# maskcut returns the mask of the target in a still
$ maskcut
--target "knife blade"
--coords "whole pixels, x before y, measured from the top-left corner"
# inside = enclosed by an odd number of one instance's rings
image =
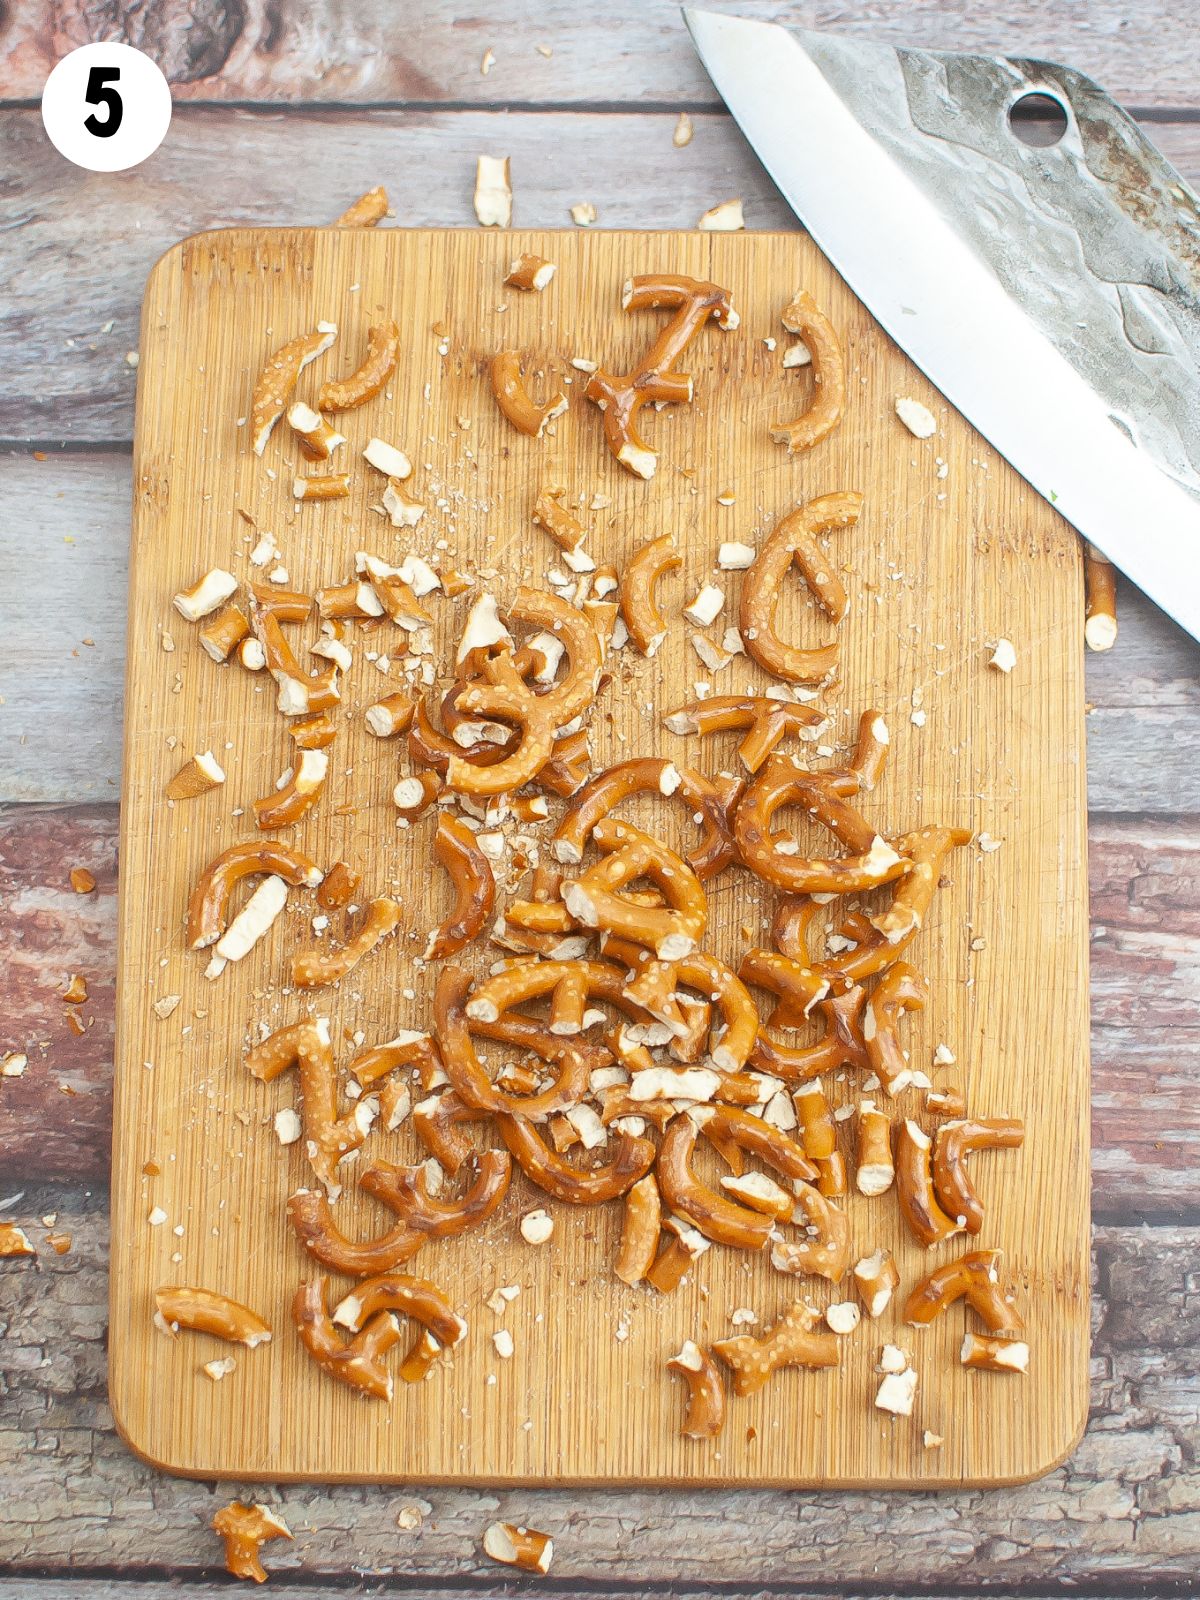
[[[1200,201],[1132,121],[1094,82],[1072,69],[1040,61],[902,49],[684,8],[685,19],[706,70],[764,166],[819,247],[877,320],[942,393],[1063,516],[1191,634],[1200,639]],[[1059,143],[1035,149],[1016,136],[1010,122],[1011,107],[1030,93],[1057,100],[1068,123]]]

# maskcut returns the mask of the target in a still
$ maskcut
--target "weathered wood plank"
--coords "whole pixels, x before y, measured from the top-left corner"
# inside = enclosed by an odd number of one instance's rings
[[[280,1579],[320,1582],[355,1574],[460,1586],[496,1585],[496,1574],[478,1553],[480,1530],[497,1515],[545,1527],[557,1540],[553,1577],[563,1593],[590,1582],[608,1591],[671,1583],[673,1594],[729,1586],[756,1593],[930,1587],[977,1593],[987,1585],[1052,1590],[1136,1582],[1139,1591],[1194,1576],[1200,1546],[1200,1475],[1193,1446],[1200,1395],[1195,1353],[1200,1337],[1200,1299],[1194,1288],[1200,1229],[1097,1229],[1092,1421],[1072,1461],[1037,1484],[979,1494],[888,1496],[754,1492],[563,1491],[305,1486],[250,1491],[279,1504],[297,1539],[270,1548],[269,1561]],[[149,1579],[172,1573],[188,1587],[217,1577],[218,1553],[207,1519],[237,1485],[202,1485],[164,1477],[132,1459],[113,1433],[104,1396],[107,1239],[100,1197],[40,1187],[4,1213],[24,1221],[41,1248],[50,1212],[76,1243],[66,1257],[44,1250],[36,1263],[0,1263],[0,1564],[9,1576],[93,1568]],[[396,1516],[409,1505],[424,1513],[417,1529],[398,1529]],[[216,1348],[197,1340],[197,1365]]]
[[[395,9],[384,0],[348,5],[331,0],[317,4],[164,0],[153,6],[119,10],[103,32],[146,49],[166,70],[177,98],[219,101],[435,102],[509,104],[662,102],[711,107],[716,94],[695,57],[673,0],[616,0],[600,15],[562,0],[543,0],[535,9],[510,0],[466,14],[449,0],[426,0],[419,28],[397,27]],[[838,30],[895,44],[1049,57],[1090,72],[1125,102],[1144,106],[1194,104],[1200,64],[1188,0],[1141,0],[1134,22],[1122,0],[1090,0],[1068,6],[1013,0],[999,8],[980,8],[965,0],[880,0],[868,7],[847,7],[834,0],[811,0],[802,7],[773,0],[735,0],[721,9],[746,16]],[[96,10],[84,0],[42,0],[13,7],[0,46],[7,55],[4,91],[10,97],[36,97],[52,64],[66,50],[98,36]],[[491,47],[496,61],[486,78],[480,72],[481,57]]]
[[[338,112],[292,115],[264,112],[189,113],[184,109],[161,150],[135,171],[111,175],[84,173],[62,160],[45,139],[37,110],[0,111],[0,144],[5,148],[7,184],[2,214],[8,246],[0,262],[0,339],[5,351],[6,382],[0,395],[0,439],[112,442],[131,438],[135,376],[124,357],[136,344],[140,301],[149,267],[173,242],[202,229],[238,224],[304,224],[329,221],[357,194],[379,182],[389,185],[402,225],[471,226],[474,159],[481,151],[511,155],[518,226],[569,226],[568,207],[591,199],[605,228],[690,228],[713,202],[740,193],[751,228],[795,228],[795,220],[729,118],[715,113],[697,117],[695,138],[683,151],[672,148],[673,117],[641,113],[594,117],[569,114]],[[1151,133],[1187,175],[1200,174],[1200,123],[1156,124]],[[262,152],[247,176],[246,149]]]
[[[1189,824],[1105,820],[1095,820],[1091,830],[1093,1081],[1093,1203],[1099,1215],[1116,1216],[1200,1208],[1200,1179],[1193,1160],[1200,1133],[1195,1087],[1200,1070],[1200,838]],[[31,1062],[23,1079],[0,1079],[0,1185],[38,1177],[104,1181],[108,1171],[115,952],[116,810],[109,805],[66,808],[14,807],[0,813],[0,902],[6,906],[4,967],[0,977],[0,1049],[26,1049]],[[73,971],[88,977],[90,998],[81,1015],[92,1023],[82,1039],[71,1035],[59,993]],[[87,865],[98,881],[95,895],[74,895],[66,876],[73,865]]]

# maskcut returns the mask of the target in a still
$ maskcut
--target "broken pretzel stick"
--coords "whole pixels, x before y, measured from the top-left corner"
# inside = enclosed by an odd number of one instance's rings
[[[522,371],[519,351],[506,350],[497,353],[492,359],[490,371],[493,393],[500,410],[516,430],[531,437],[540,437],[549,423],[568,409],[569,399],[561,389],[554,391],[542,405],[537,404],[529,393]]]
[[[345,977],[358,963],[399,925],[403,912],[402,903],[386,897],[381,897],[368,902],[365,917],[356,934],[339,949],[326,949],[315,947],[297,953],[292,957],[291,970],[292,982],[298,988],[310,988],[335,983]]]
[[[322,412],[339,412],[356,409],[379,394],[395,368],[399,352],[400,334],[396,322],[389,321],[368,327],[366,354],[359,368],[347,378],[323,383],[318,396],[318,409]]]
[[[451,878],[455,898],[453,909],[437,929],[432,932],[424,956],[425,961],[443,960],[460,952],[481,933],[494,904],[495,884],[492,868],[473,831],[457,816],[444,812],[439,816],[433,847],[434,857]]]
[[[350,228],[373,227],[387,215],[389,202],[386,190],[383,186],[377,186],[366,192],[351,204],[334,222],[332,226]]]
[[[268,1575],[261,1562],[260,1551],[263,1544],[278,1538],[292,1539],[293,1535],[282,1518],[262,1504],[247,1505],[236,1501],[216,1511],[211,1523],[212,1528],[224,1541],[225,1564],[229,1573],[236,1578],[265,1583]]]
[[[1114,646],[1117,636],[1116,589],[1115,568],[1095,547],[1084,541],[1084,571],[1086,600],[1085,641],[1089,649],[1096,652],[1106,651]]]
[[[927,1326],[962,1298],[980,1318],[989,1335],[1015,1337],[1024,1332],[1024,1322],[1015,1305],[1015,1294],[1000,1281],[1004,1257],[999,1250],[975,1250],[932,1271],[913,1288],[904,1306],[904,1321],[913,1326]]]
[[[329,349],[338,334],[336,324],[319,321],[315,332],[293,339],[268,358],[256,381],[252,397],[249,434],[254,454],[261,456],[271,432],[288,403],[302,369]]]
[[[687,1400],[680,1432],[683,1437],[700,1440],[716,1437],[722,1429],[725,1418],[725,1390],[719,1369],[709,1353],[690,1340],[685,1340],[679,1352],[667,1360],[667,1368],[681,1375],[687,1386]]]
[[[165,1331],[174,1336],[182,1329],[207,1333],[230,1342],[241,1343],[252,1349],[271,1340],[271,1327],[249,1308],[215,1291],[185,1286],[164,1286],[155,1291],[156,1323]]]
[[[845,364],[839,340],[830,322],[807,291],[801,290],[780,316],[786,330],[801,337],[810,355],[814,388],[811,402],[807,410],[792,423],[773,425],[770,431],[773,440],[786,444],[789,454],[812,448],[828,436],[840,422],[845,408],[846,390]]]
[[[962,1220],[967,1232],[974,1234],[982,1230],[984,1209],[966,1170],[966,1158],[972,1151],[1020,1147],[1025,1139],[1023,1125],[1016,1119],[958,1119],[941,1123],[934,1137],[933,1173],[935,1192],[945,1213]]]
[[[324,787],[328,768],[328,756],[323,749],[302,748],[297,763],[289,772],[286,782],[269,795],[252,803],[258,829],[265,831],[291,826],[301,820],[317,803]]]
[[[641,547],[627,563],[620,581],[620,607],[630,638],[638,650],[645,656],[653,656],[666,637],[667,624],[656,598],[656,584],[666,572],[681,567],[682,560],[672,536],[668,534],[651,541]]]

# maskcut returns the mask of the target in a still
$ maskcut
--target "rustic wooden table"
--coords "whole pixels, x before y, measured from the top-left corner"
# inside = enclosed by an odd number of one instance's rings
[[[224,1582],[209,1516],[237,1487],[170,1480],[134,1461],[115,1436],[105,1401],[106,1249],[118,786],[130,450],[138,308],[149,266],[175,239],[218,224],[327,221],[361,190],[385,182],[401,224],[470,225],[473,161],[479,152],[511,155],[518,225],[565,226],[570,204],[590,199],[604,227],[688,227],[714,201],[741,193],[750,228],[791,228],[795,223],[714,98],[669,0],[610,0],[601,12],[561,0],[478,4],[319,0],[160,0],[146,7],[95,7],[82,0],[32,0],[1,9],[0,408],[4,516],[0,519],[0,886],[0,1049],[27,1053],[25,1075],[0,1079],[0,1214],[28,1227],[38,1259],[0,1264],[0,1596],[201,1594]],[[296,1596],[378,1586],[446,1597],[511,1590],[477,1550],[480,1530],[496,1513],[552,1530],[559,1546],[547,1593],[968,1595],[988,1586],[1028,1595],[1193,1592],[1200,1573],[1200,1095],[1200,651],[1135,594],[1124,592],[1118,648],[1089,662],[1094,1101],[1095,1323],[1092,1423],[1070,1463],[1028,1488],[935,1496],[292,1488],[274,1494],[297,1538],[271,1548],[275,1588]],[[1140,118],[1186,176],[1200,177],[1200,27],[1192,0],[1014,0],[998,11],[963,0],[876,0],[868,7],[745,0],[726,9],[915,43],[1051,56],[1091,71]],[[64,163],[44,138],[36,102],[53,60],[89,38],[121,36],[149,51],[170,74],[178,102],[161,151],[130,174],[92,177]],[[71,972],[89,978],[85,1036],[73,1037],[59,993]],[[677,151],[670,136],[680,108],[695,118],[693,143]],[[73,895],[67,871],[82,864],[96,875],[96,894]],[[71,1235],[69,1254],[48,1245],[49,1232]]]

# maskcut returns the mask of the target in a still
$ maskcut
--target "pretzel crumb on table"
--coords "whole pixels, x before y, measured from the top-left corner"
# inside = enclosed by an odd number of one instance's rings
[[[374,227],[389,214],[389,203],[386,189],[382,186],[378,186],[366,192],[350,205],[332,224],[336,227]]]
[[[237,1578],[263,1583],[267,1581],[267,1573],[262,1564],[260,1554],[262,1545],[272,1540],[281,1538],[292,1539],[293,1535],[282,1518],[262,1504],[247,1505],[236,1501],[216,1512],[210,1525],[224,1541],[226,1567],[230,1574]]]
[[[912,815],[921,796],[889,796],[892,733],[873,699],[851,712],[832,700],[844,631],[857,625],[847,579],[875,538],[863,494],[849,488],[756,507],[695,565],[687,525],[637,514],[634,485],[579,485],[555,454],[575,427],[602,427],[615,475],[651,480],[660,460],[640,431],[647,409],[687,403],[716,358],[700,331],[739,327],[730,292],[716,283],[660,271],[624,283],[622,309],[666,314],[647,350],[624,373],[523,337],[470,371],[515,431],[536,440],[567,408],[574,368],[592,405],[537,448],[498,428],[504,457],[551,450],[495,546],[524,524],[531,560],[479,550],[468,572],[451,535],[458,508],[424,437],[393,403],[401,324],[376,307],[356,370],[297,394],[303,370],[334,343],[333,323],[283,344],[258,376],[250,426],[256,455],[286,412],[293,455],[276,500],[338,500],[286,563],[273,533],[245,533],[251,582],[214,564],[172,598],[175,611],[194,624],[201,666],[282,716],[290,764],[272,792],[255,798],[229,760],[238,831],[290,829],[289,839],[241,838],[200,869],[185,910],[185,948],[207,952],[209,979],[255,951],[255,1014],[238,1051],[263,1097],[257,1125],[289,1176],[282,1209],[298,1260],[288,1337],[306,1350],[315,1374],[386,1405],[401,1384],[447,1383],[468,1322],[443,1288],[409,1270],[456,1236],[556,1253],[562,1230],[595,1205],[622,1209],[609,1269],[624,1341],[638,1297],[684,1311],[721,1251],[775,1287],[775,1303],[736,1311],[730,1339],[699,1332],[656,1360],[660,1389],[684,1381],[683,1437],[718,1439],[730,1405],[786,1368],[867,1370],[874,1406],[900,1420],[914,1415],[919,1377],[910,1357],[889,1343],[871,1372],[867,1330],[898,1316],[920,1329],[962,1301],[978,1320],[959,1352],[963,1368],[1026,1372],[1024,1323],[993,1248],[939,1261],[948,1239],[985,1234],[995,1196],[981,1151],[1015,1151],[1023,1124],[983,1112],[918,1068],[955,1066],[953,1052],[905,1040],[945,975],[920,970],[920,939],[958,851],[974,838],[984,861],[991,835]],[[801,290],[784,309],[785,367],[811,367],[809,408],[771,432],[793,454],[828,438],[852,403],[844,350],[826,314]],[[156,1324],[174,1340],[185,1328],[255,1347],[273,1335],[254,1311],[213,1291],[163,1284],[154,1295]],[[705,679],[663,701],[655,657],[677,613],[711,674],[738,664],[747,682],[722,695]],[[494,1523],[483,1538],[488,1556],[530,1572],[547,1571],[551,1540],[518,1524]],[[508,162],[481,157],[475,197],[481,224],[507,227],[512,217]],[[512,258],[503,283],[529,296],[511,311],[536,320],[556,264],[529,253]],[[790,640],[777,626],[782,585],[794,566],[823,638]],[[225,1508],[248,1576],[260,1576],[255,1538],[283,1537],[260,1507]],[[168,780],[167,798],[182,801],[228,780],[208,749]],[[750,492],[723,475],[703,486],[685,458],[680,481],[740,517]],[[903,1299],[892,1249],[907,1234],[934,1265]],[[508,1318],[485,1351],[519,1369],[532,1345]],[[449,906],[437,926],[411,926],[413,876]],[[372,227],[387,211],[386,193],[371,190],[333,226]],[[388,519],[402,548],[388,559],[366,545],[364,511]],[[387,879],[369,849],[366,813],[388,829]],[[352,475],[327,465],[350,433],[365,465]],[[33,1253],[20,1229],[0,1224],[0,1254]],[[434,528],[424,555],[402,547],[418,524]],[[741,226],[740,202],[726,203],[708,225]],[[180,807],[169,818],[184,836],[204,809]],[[234,1369],[226,1355],[199,1368],[215,1383]],[[1016,651],[1001,638],[991,665],[1010,672]],[[623,536],[599,564],[586,542]],[[150,1002],[164,1025],[183,995]],[[372,407],[340,433],[327,417]],[[635,698],[640,722],[620,719],[619,699]],[[516,1283],[485,1300],[500,1317]],[[607,727],[623,747],[602,765]],[[545,586],[527,581],[548,554]]]
[[[496,1522],[489,1525],[484,1533],[482,1542],[484,1553],[497,1562],[528,1572],[544,1574],[549,1570],[553,1555],[553,1540],[547,1534],[518,1525]]]

